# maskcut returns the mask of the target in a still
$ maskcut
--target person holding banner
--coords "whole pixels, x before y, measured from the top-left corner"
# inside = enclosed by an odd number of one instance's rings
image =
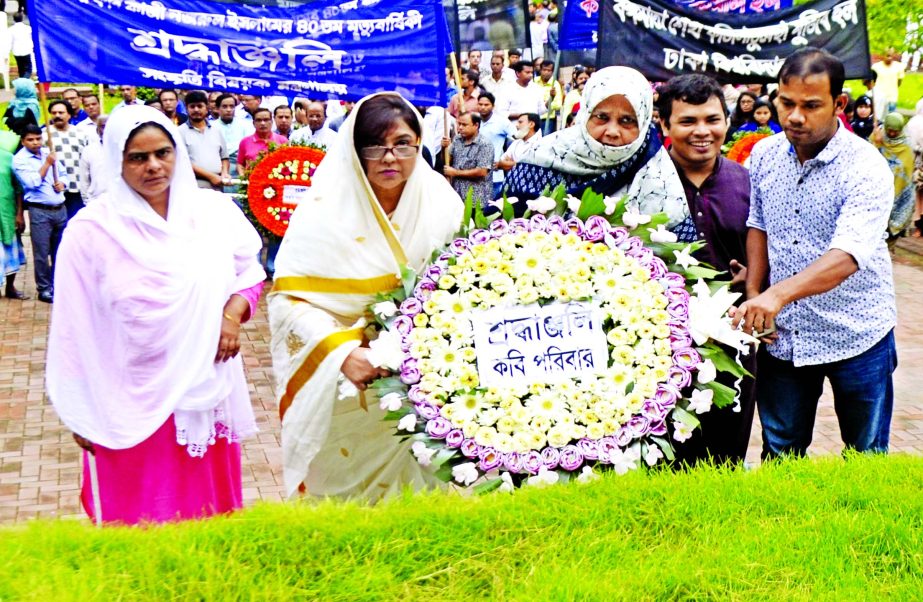
[[[257,260],[261,238],[227,195],[198,188],[187,152],[172,121],[154,108],[127,106],[111,115],[104,133],[104,149],[110,166],[108,191],[69,222],[58,256],[54,290],[59,300],[52,311],[47,363],[47,392],[55,409],[85,453],[82,501],[87,513],[98,522],[133,524],[198,518],[242,507],[240,439],[257,431],[239,351],[240,325],[254,313],[265,275]]]
[[[21,140],[22,147],[13,157],[13,171],[23,189],[25,206],[29,212],[30,235],[32,246],[35,280],[39,302],[54,303],[53,279],[57,263],[57,254],[63,232],[68,222],[64,192],[68,184],[65,167],[54,153],[44,146],[44,137],[41,129],[35,124],[25,124]]]
[[[555,65],[553,61],[547,59],[542,61],[539,71],[539,76],[535,78],[535,82],[543,92],[543,99],[546,109],[541,115],[544,124],[543,129],[543,134],[547,135],[553,132],[557,129],[558,112],[562,109],[564,98],[563,90],[559,81],[554,79]]]
[[[393,434],[393,426],[382,420],[385,413],[368,384],[388,372],[371,364],[369,343],[363,339],[365,316],[376,295],[401,285],[397,275],[405,265],[420,272],[435,249],[450,241],[461,220],[463,204],[443,177],[427,165],[421,154],[422,117],[397,93],[378,93],[362,99],[346,119],[333,146],[312,179],[311,196],[296,208],[276,261],[276,280],[268,301],[273,361],[279,390],[285,491],[291,497],[301,489],[314,497],[333,496],[373,501],[400,493],[407,485],[417,489],[434,486],[440,481],[420,467],[410,452],[411,441],[400,442]]]
[[[547,136],[530,149],[508,174],[505,183],[505,192],[522,200],[535,199],[546,189],[565,183],[568,193],[580,198],[587,188],[608,196],[628,195],[628,209],[644,214],[665,213],[670,217],[667,225],[683,240],[696,240],[697,232],[690,218],[684,190],[675,166],[663,146],[652,120],[653,108],[653,94],[648,80],[636,70],[625,67],[608,67],[594,73],[588,80],[574,126]]]

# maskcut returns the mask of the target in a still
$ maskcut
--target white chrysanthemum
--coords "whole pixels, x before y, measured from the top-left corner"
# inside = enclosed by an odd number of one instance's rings
[[[560,425],[551,428],[547,434],[548,443],[555,447],[562,447],[568,444],[572,439],[571,428],[567,425]]]
[[[555,422],[565,415],[567,408],[563,399],[553,391],[546,391],[541,394],[530,397],[526,402],[526,406],[532,414],[537,417],[544,417]]]
[[[453,416],[460,420],[468,420],[473,421],[477,419],[478,414],[484,407],[480,396],[473,394],[456,396],[456,401],[446,405],[443,410],[444,413],[445,408],[453,407],[452,412]]]

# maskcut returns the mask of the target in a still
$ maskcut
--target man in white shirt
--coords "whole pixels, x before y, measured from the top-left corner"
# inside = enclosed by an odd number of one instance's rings
[[[30,78],[32,74],[32,64],[31,57],[33,50],[32,31],[31,27],[23,22],[23,15],[20,11],[13,16],[14,24],[10,27],[9,32],[11,43],[11,51],[16,61],[19,77],[26,78]]]
[[[274,127],[273,131],[278,134],[290,138],[293,131],[293,116],[292,109],[286,105],[280,105],[273,108]]]
[[[277,107],[282,106],[289,107],[289,99],[284,96],[273,95],[275,96],[263,96],[259,106],[263,108],[267,108],[274,112]]]
[[[294,131],[289,141],[294,144],[312,144],[320,147],[329,148],[333,143],[336,138],[337,133],[325,126],[325,109],[322,103],[313,101],[308,104],[307,111],[307,126]]]
[[[512,66],[517,79],[503,88],[497,103],[497,111],[505,115],[511,120],[517,120],[522,113],[536,113],[540,114],[545,113],[544,90],[533,81],[534,68],[531,63],[524,61],[519,61]]]
[[[81,132],[85,139],[90,140],[94,135],[97,125],[97,120],[101,113],[101,107],[98,98],[91,94],[82,97],[82,102],[83,110],[85,114],[85,118],[76,125],[77,129]]]
[[[543,57],[544,46],[547,41],[547,34],[549,25],[547,21],[545,12],[540,10],[536,12],[534,19],[530,23],[530,35],[532,44],[531,49],[531,58],[533,61]]]
[[[251,120],[246,120],[236,115],[237,102],[233,94],[223,93],[216,100],[220,117],[212,123],[223,135],[229,156],[229,174],[233,178],[238,176],[237,167],[237,156],[240,143],[244,138],[253,134],[255,129]]]
[[[883,60],[872,64],[871,68],[877,75],[874,98],[876,101],[880,101],[882,108],[882,115],[876,115],[881,122],[886,114],[896,110],[899,93],[899,87],[905,75],[904,67],[897,52],[893,47],[888,49]]]
[[[516,123],[516,127],[515,140],[501,157],[497,166],[505,172],[511,170],[515,164],[521,160],[527,150],[542,139],[541,120],[538,114],[534,113],[521,114]]]
[[[50,131],[55,153],[59,161],[64,167],[66,172],[67,186],[64,192],[65,204],[69,220],[85,205],[80,193],[79,160],[86,142],[81,131],[69,123],[73,110],[72,106],[61,98],[50,102],[48,108],[51,121],[45,132]]]
[[[136,98],[136,87],[131,85],[122,85],[118,87],[123,100],[113,107],[112,112],[113,112],[125,106],[132,105],[144,105],[144,102]]]
[[[505,116],[497,114],[494,110],[496,101],[492,93],[486,92],[478,98],[478,112],[483,120],[480,127],[480,135],[491,144],[494,150],[494,164],[492,168],[493,199],[497,198],[502,187],[504,176],[503,171],[497,168],[497,162],[503,153],[505,144],[515,136],[515,127]]]
[[[254,112],[262,106],[263,97],[259,95],[241,94],[239,97],[240,103],[236,108],[235,113],[235,117],[239,118],[252,123],[252,116]]]
[[[87,143],[81,154],[78,168],[80,193],[85,203],[89,204],[97,199],[107,190],[108,184],[107,166],[102,146],[102,138],[108,116],[100,113],[97,117],[93,133],[86,137]]]
[[[504,66],[504,60],[501,52],[499,55],[495,53],[491,58],[490,66],[490,70],[487,75],[481,77],[480,84],[482,88],[496,97],[501,94],[504,86],[514,81],[515,77],[514,72]]]
[[[442,107],[436,106],[427,107],[423,120],[423,144],[429,151],[435,164],[436,156],[443,151],[441,144],[443,137],[453,138],[456,128],[455,120],[452,116],[447,114],[446,110]],[[445,120],[446,116],[449,121],[447,130],[445,126]]]

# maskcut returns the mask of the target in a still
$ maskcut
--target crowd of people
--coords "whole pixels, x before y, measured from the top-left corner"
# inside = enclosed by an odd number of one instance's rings
[[[740,465],[745,457],[754,413],[759,410],[765,458],[806,454],[824,379],[831,380],[844,444],[859,451],[887,452],[893,395],[895,305],[887,241],[906,232],[923,199],[923,100],[909,124],[889,106],[878,116],[880,83],[853,103],[843,92],[843,65],[825,51],[806,47],[787,58],[775,86],[723,86],[706,75],[682,75],[655,85],[630,67],[571,68],[565,82],[535,46],[526,61],[516,52],[468,53],[448,107],[416,107],[396,93],[374,94],[356,103],[163,89],[144,102],[130,84],[118,87],[122,98],[106,115],[97,97],[69,89],[48,104],[46,123],[31,79],[19,78],[4,122],[13,134],[0,138],[0,221],[6,298],[23,299],[14,279],[25,262],[21,238],[28,213],[38,299],[53,305],[47,372],[49,397],[88,458],[82,497],[87,512],[100,520],[132,523],[198,517],[241,507],[240,439],[255,431],[239,350],[240,325],[254,315],[267,274],[274,282],[267,304],[282,421],[283,461],[288,492],[375,500],[405,489],[436,486],[384,420],[368,384],[388,372],[372,365],[359,323],[374,296],[396,286],[399,266],[419,268],[455,233],[467,195],[490,212],[504,196],[521,215],[527,201],[560,184],[578,198],[587,190],[626,199],[631,212],[665,214],[678,241],[707,241],[696,257],[728,273],[733,289],[745,294],[733,313],[735,324],[765,343],[742,362],[754,377],[743,381],[740,407],[709,411],[695,437],[678,446],[676,463],[688,466],[704,459]],[[312,203],[300,205],[281,244],[261,238],[226,194],[271,144],[321,145],[328,152],[312,179]],[[747,167],[722,157],[722,146],[738,132],[766,131],[774,135],[756,145]],[[359,393],[343,395],[342,381],[353,383]]]

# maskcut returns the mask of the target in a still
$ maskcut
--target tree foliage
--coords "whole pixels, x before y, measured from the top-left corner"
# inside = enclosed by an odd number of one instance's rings
[[[872,54],[882,55],[889,47],[893,47],[899,51],[908,50],[914,50],[923,47],[923,28],[916,29],[908,45],[906,37],[908,17],[923,25],[923,9],[906,0],[865,0],[867,15],[867,25],[869,32],[869,46]],[[808,4],[813,0],[795,0],[796,5]]]
[[[869,32],[869,44],[872,54],[883,54],[889,47],[893,47],[899,51],[906,50],[914,50],[921,47],[923,40],[919,40],[919,29],[915,33],[916,43],[907,44],[906,36],[908,15],[918,23],[923,22],[923,9],[917,4],[903,0],[866,0],[867,16],[867,24]]]

